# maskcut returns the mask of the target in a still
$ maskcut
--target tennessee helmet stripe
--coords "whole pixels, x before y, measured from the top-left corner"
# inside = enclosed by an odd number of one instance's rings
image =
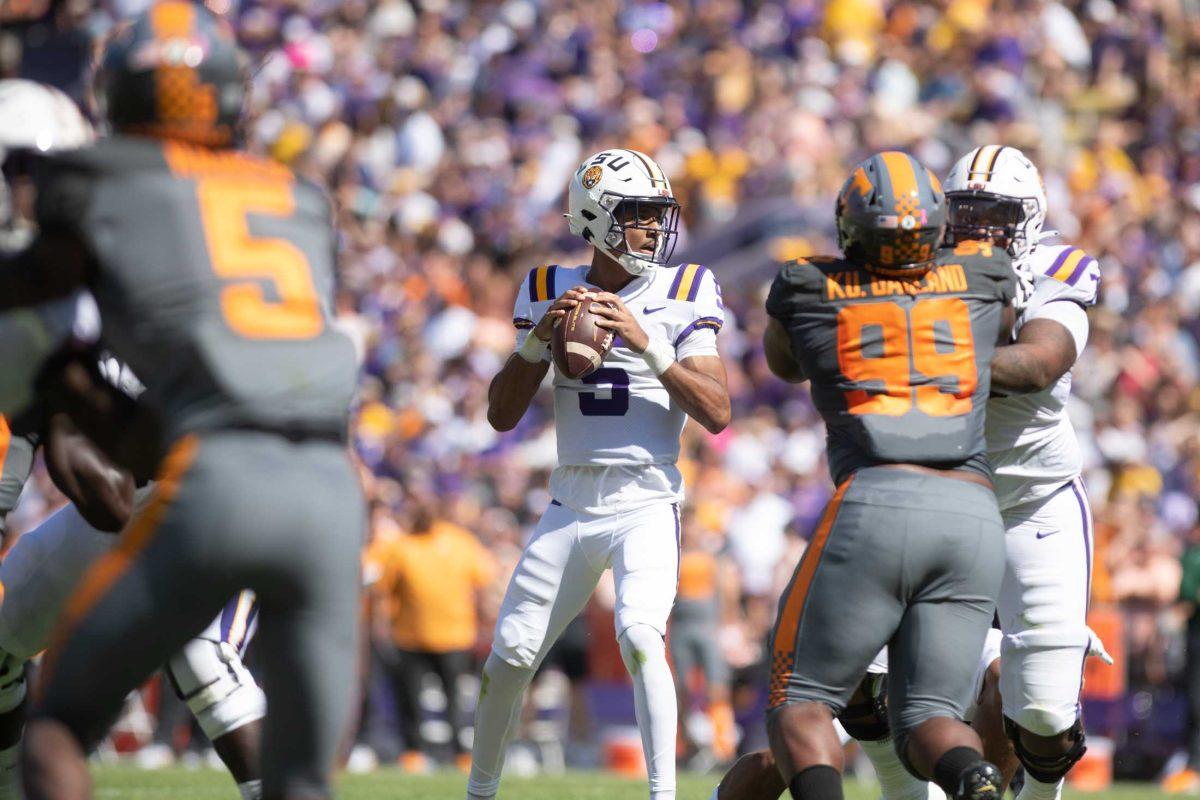
[[[691,291],[694,280],[697,273],[701,268],[699,264],[688,264],[680,269],[668,299],[677,300],[686,300]]]
[[[196,10],[193,3],[178,1],[156,3],[151,10],[150,19],[151,26],[156,38],[162,39],[186,37],[192,32],[196,15]]]
[[[1066,282],[1087,255],[1083,250],[1073,248],[1070,253],[1066,258],[1062,260],[1061,266],[1053,273],[1052,277],[1060,281]]]
[[[791,584],[787,590],[773,637],[772,671],[768,704],[775,707],[783,702],[788,675],[777,673],[780,664],[789,662],[794,651],[803,611],[814,576],[844,497],[853,480],[853,476],[841,484],[825,509],[819,524],[801,559]]]
[[[882,158],[891,183],[893,202],[899,214],[901,199],[907,197],[919,197],[919,191],[917,177],[912,158],[905,153],[894,151],[882,152]]]

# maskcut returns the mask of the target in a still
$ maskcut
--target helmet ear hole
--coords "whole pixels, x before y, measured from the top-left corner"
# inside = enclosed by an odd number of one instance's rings
[[[593,221],[597,219],[597,215],[587,209],[581,209],[581,216],[582,216],[589,221]]]

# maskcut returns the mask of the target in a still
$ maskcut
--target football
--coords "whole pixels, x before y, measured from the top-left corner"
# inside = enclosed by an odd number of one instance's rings
[[[614,337],[612,331],[596,325],[597,315],[590,311],[591,302],[583,302],[571,309],[555,326],[552,338],[552,354],[555,365],[564,376],[573,379],[581,379],[599,367],[612,346]]]

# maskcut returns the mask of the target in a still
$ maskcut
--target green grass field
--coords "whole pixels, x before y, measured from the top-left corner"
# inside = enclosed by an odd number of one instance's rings
[[[225,773],[214,770],[183,770],[144,771],[129,767],[105,767],[96,768],[96,797],[126,800],[238,800],[238,792]],[[644,800],[647,792],[644,782],[619,779],[596,773],[573,773],[559,777],[544,777],[527,780],[506,778],[501,796],[507,800]],[[370,775],[346,775],[339,780],[339,800],[460,800],[464,797],[465,777],[455,773],[442,773],[424,777],[407,776],[393,770],[382,770]],[[1100,794],[1085,794],[1068,791],[1065,796],[1070,800],[1165,800],[1168,796],[1147,785],[1126,784]],[[707,800],[717,776],[682,774],[679,785],[678,800]],[[878,794],[872,786],[848,782],[846,800],[877,800]]]

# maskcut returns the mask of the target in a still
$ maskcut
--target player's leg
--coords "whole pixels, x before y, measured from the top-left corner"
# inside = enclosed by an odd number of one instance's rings
[[[1027,776],[1019,800],[1053,800],[1061,796],[1063,779],[1085,750],[1078,700],[1082,682],[1082,665],[1088,651],[1089,637],[1086,620],[1091,568],[1092,536],[1090,512],[1081,482],[1077,478],[1028,515],[1009,514],[1006,533],[1007,564],[1000,600],[1000,622],[1005,634],[1001,665],[1001,690],[1006,727]]]
[[[246,475],[262,476],[244,491],[232,490],[231,531],[242,544],[239,559],[244,580],[255,590],[260,609],[257,639],[269,712],[264,719],[261,766],[264,800],[322,800],[331,796],[329,778],[338,749],[343,743],[356,692],[361,584],[360,554],[366,528],[365,504],[357,475],[342,446],[331,442],[290,442],[282,437],[267,434],[231,437],[223,441],[226,462],[238,465],[237,480],[246,481]]]
[[[857,742],[872,764],[879,782],[882,800],[929,800],[945,797],[939,788],[911,774],[903,764],[897,754],[888,719],[886,690],[887,654],[885,649],[876,658],[846,708],[838,718],[848,735]]]
[[[0,798],[20,797],[19,776],[17,770],[20,743],[27,709],[25,662],[46,647],[56,619],[66,601],[90,566],[115,545],[118,537],[92,529],[73,506],[68,505],[52,514],[37,527],[21,536],[0,565],[0,586],[4,586],[4,597],[0,607]]]
[[[833,716],[843,711],[876,653],[890,639],[904,611],[901,580],[905,543],[894,527],[895,511],[877,502],[874,477],[861,473],[841,486],[826,509],[780,603],[772,638],[771,678],[768,699],[768,735],[778,768],[793,797],[805,800],[841,800],[842,747],[833,724]],[[893,472],[885,478],[903,480],[903,474]]]
[[[1005,730],[999,686],[1001,665],[998,657],[988,665],[983,673],[982,684],[975,714],[970,721],[982,741],[984,758],[1000,770],[1005,788],[1010,784],[1019,764],[1012,743]]]
[[[679,568],[680,519],[677,504],[659,503],[623,514],[602,524],[616,524],[612,564],[616,593],[615,626],[621,654],[634,686],[635,714],[640,732],[648,771],[651,800],[672,800],[675,796],[675,760],[678,713],[676,690],[666,654],[665,639],[667,620],[674,602]]]
[[[889,717],[898,755],[915,775],[934,781],[954,800],[973,800],[994,797],[1002,782],[998,770],[983,759],[980,737],[962,719],[974,695],[977,667],[994,613],[994,604],[1002,574],[1003,536],[998,514],[993,518],[984,513],[994,498],[985,487],[939,478],[936,486],[924,487],[930,494],[940,497],[943,510],[907,511],[902,519],[909,547],[910,581],[914,589],[903,619],[890,644],[889,685]],[[957,513],[961,509],[980,514]]]
[[[151,499],[124,532],[117,547],[91,569],[67,605],[43,663],[40,690],[22,755],[22,772],[27,796],[33,800],[65,800],[90,796],[90,788],[85,753],[101,739],[120,710],[127,693],[203,627],[233,590],[211,574],[197,581],[198,570],[209,561],[209,545],[185,521],[203,518],[211,505],[205,477],[213,469],[194,436],[178,442],[166,459]]]
[[[537,525],[511,579],[498,616],[492,650],[485,662],[476,709],[470,776],[467,787],[468,798],[493,798],[498,788],[508,742],[515,729],[524,692],[546,653],[568,624],[581,611],[594,590],[605,565],[591,562],[580,541],[580,515],[553,502]]]
[[[260,743],[262,728],[261,722],[266,710],[265,695],[243,663],[241,655],[256,623],[257,608],[253,592],[243,591],[228,603],[219,615],[201,635],[187,643],[167,664],[166,673],[178,696],[184,701],[234,779],[244,800],[258,800],[261,796]]]

